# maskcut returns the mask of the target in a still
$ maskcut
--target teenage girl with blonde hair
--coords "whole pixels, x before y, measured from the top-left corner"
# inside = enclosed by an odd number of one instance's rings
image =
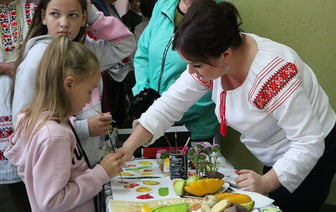
[[[62,35],[55,38],[47,48],[38,68],[34,96],[31,105],[17,115],[14,125],[16,129],[11,139],[11,146],[4,152],[7,158],[18,167],[18,173],[24,182],[27,190],[32,210],[36,212],[43,211],[94,211],[94,196],[102,189],[102,185],[118,174],[120,169],[120,160],[122,156],[121,152],[109,153],[96,167],[90,168],[80,144],[76,140],[76,135],[68,121],[68,117],[79,112],[85,104],[91,102],[91,93],[97,86],[100,80],[100,69],[97,57],[86,47],[78,42],[70,42],[68,36]]]
[[[17,70],[15,80],[12,108],[13,118],[22,109],[30,104],[34,93],[35,79],[37,67],[47,46],[54,37],[59,34],[67,34],[70,40],[83,43],[94,52],[100,62],[101,71],[108,69],[116,63],[132,54],[136,45],[132,34],[122,22],[113,16],[106,17],[93,6],[89,0],[41,0],[36,10],[31,27],[28,33],[19,58],[17,62]],[[97,164],[100,160],[102,156],[104,148],[104,137],[108,130],[112,128],[112,118],[110,113],[106,113],[100,114],[101,108],[100,102],[101,86],[93,91],[92,102],[76,115],[76,120],[74,126],[83,145],[84,150],[87,152],[91,165]],[[87,37],[87,25],[98,40],[94,40]]]

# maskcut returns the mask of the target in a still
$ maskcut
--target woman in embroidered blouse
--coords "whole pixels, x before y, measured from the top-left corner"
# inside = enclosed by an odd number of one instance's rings
[[[211,88],[212,98],[216,105],[215,113],[221,124],[221,133],[225,137],[226,125],[230,126],[242,134],[241,141],[264,165],[264,173],[261,175],[251,170],[240,170],[236,179],[238,186],[245,190],[268,194],[283,211],[317,211],[328,196],[331,180],[335,174],[336,164],[336,142],[335,125],[336,117],[326,94],[319,84],[311,68],[301,60],[294,50],[284,45],[253,34],[240,32],[239,23],[240,18],[237,10],[231,3],[221,3],[217,4],[211,1],[201,1],[191,6],[176,33],[173,46],[188,64],[188,68],[170,89],[143,114],[135,125],[134,131],[124,144],[123,149],[129,153],[124,159],[128,160],[135,149],[141,145],[147,145],[156,140],[174,121],[179,119],[188,108]]]
[[[13,132],[12,121],[10,98],[10,92],[15,63],[17,57],[24,38],[27,33],[30,24],[37,5],[28,1],[21,0],[5,0],[0,2],[0,38],[0,97],[0,174],[0,196],[1,202],[0,207],[0,211],[30,211],[29,203],[25,188],[19,177],[15,166],[11,164],[3,154],[4,150],[10,145],[9,138]]]

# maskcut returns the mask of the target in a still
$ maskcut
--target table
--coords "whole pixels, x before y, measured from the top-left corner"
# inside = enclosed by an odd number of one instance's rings
[[[135,202],[142,202],[149,201],[148,194],[156,200],[166,200],[181,198],[173,192],[172,182],[169,176],[165,176],[160,169],[156,159],[142,158],[137,158],[127,163],[123,166],[123,175],[122,180],[119,176],[114,178],[108,183],[104,185],[104,196],[107,212],[115,212],[110,210],[109,204],[109,200],[125,200]],[[222,156],[219,159],[219,169],[218,171],[225,175],[224,181],[230,183],[230,188],[235,192],[248,194],[255,202],[255,208],[273,207],[272,203],[273,200],[263,195],[253,192],[244,191],[237,188],[234,180],[237,175],[233,166]],[[169,191],[164,195],[160,195],[159,189],[165,188]],[[146,183],[158,184],[148,186]],[[151,190],[146,190],[149,186]],[[121,183],[123,179],[125,184]],[[253,211],[258,211],[258,209],[254,209]]]

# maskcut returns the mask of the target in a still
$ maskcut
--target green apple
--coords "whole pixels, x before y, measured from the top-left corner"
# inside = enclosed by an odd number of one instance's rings
[[[248,211],[252,211],[253,207],[254,209],[255,202],[253,199],[252,201],[248,201],[250,202],[239,204],[241,205],[247,209]]]
[[[173,188],[176,194],[180,196],[182,196],[184,193],[184,187],[186,184],[186,180],[185,180],[181,178],[177,178],[173,180]]]
[[[197,181],[199,178],[200,177],[196,175],[192,175],[188,177],[186,181],[186,185],[187,185],[192,182]]]

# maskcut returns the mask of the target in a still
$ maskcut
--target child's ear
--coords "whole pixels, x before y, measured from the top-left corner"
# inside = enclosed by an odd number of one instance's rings
[[[74,84],[75,80],[76,79],[72,76],[67,76],[64,81],[64,88],[66,92],[70,92]]]

